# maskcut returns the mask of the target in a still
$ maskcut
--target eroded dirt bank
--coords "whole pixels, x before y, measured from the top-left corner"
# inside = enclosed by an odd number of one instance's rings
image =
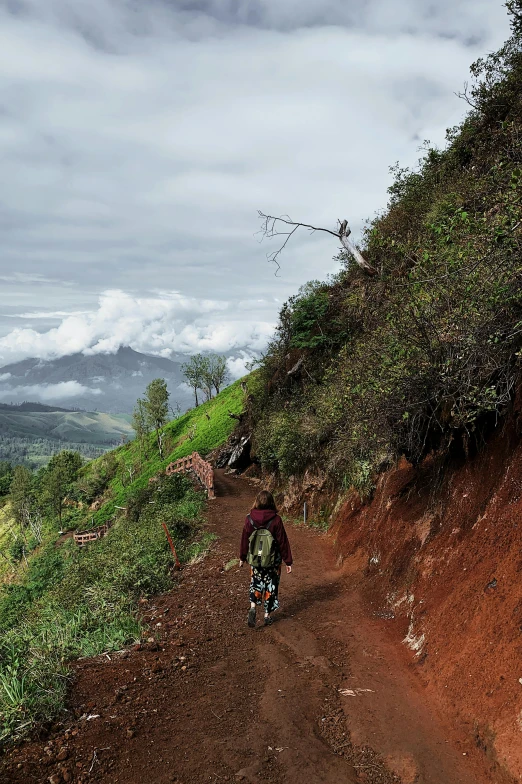
[[[247,629],[245,621],[247,572],[236,568],[225,571],[223,567],[236,553],[240,528],[255,489],[246,482],[217,472],[218,499],[210,505],[210,525],[220,537],[207,559],[184,570],[178,589],[143,607],[159,642],[148,642],[136,650],[77,663],[68,716],[46,736],[11,751],[0,766],[0,781],[12,784],[71,781],[136,784],[146,782],[195,784],[241,780],[253,782],[302,782],[394,784],[483,784],[502,781],[495,765],[427,699],[425,689],[409,665],[408,652],[387,638],[385,619],[368,616],[360,593],[361,577],[353,560],[338,568],[329,538],[304,528],[289,527],[296,562],[294,573],[282,581],[283,608],[272,628]]]
[[[480,454],[451,469],[442,469],[434,458],[428,458],[417,471],[403,459],[399,466],[381,477],[373,502],[363,506],[355,495],[348,499],[338,514],[334,528],[337,552],[349,563],[362,565],[369,607],[389,625],[395,640],[405,639],[416,669],[431,699],[442,700],[446,710],[460,722],[468,737],[489,759],[495,759],[519,781],[522,777],[522,449],[520,438],[520,399],[510,419]]]

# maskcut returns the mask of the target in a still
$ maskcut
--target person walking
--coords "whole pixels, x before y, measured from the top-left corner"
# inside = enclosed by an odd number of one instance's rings
[[[251,570],[251,579],[249,592],[250,604],[247,620],[249,628],[254,628],[256,624],[256,605],[264,605],[264,625],[269,626],[274,622],[270,614],[279,608],[278,593],[282,563],[285,562],[287,574],[291,573],[293,560],[289,541],[281,518],[278,514],[274,498],[270,492],[263,490],[256,497],[253,508],[246,517],[241,539],[239,566],[242,567],[245,562],[249,563]]]

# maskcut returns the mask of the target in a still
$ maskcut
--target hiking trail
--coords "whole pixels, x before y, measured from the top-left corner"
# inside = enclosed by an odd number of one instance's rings
[[[8,753],[0,767],[1,784],[29,784],[96,781],[102,784],[196,784],[241,781],[256,783],[286,784],[491,784],[498,781],[487,760],[459,727],[441,714],[411,666],[411,653],[389,638],[385,620],[372,615],[361,593],[357,571],[348,565],[338,569],[329,537],[302,526],[286,525],[294,556],[294,572],[281,575],[280,606],[274,625],[265,629],[258,609],[258,628],[247,629],[249,568],[223,568],[237,556],[242,525],[257,489],[253,484],[219,470],[215,472],[216,499],[208,503],[209,528],[218,536],[207,558],[182,570],[176,589],[141,605],[155,640],[121,653],[77,661],[74,666],[76,677],[69,700],[69,717],[54,727],[47,738],[26,743]]]

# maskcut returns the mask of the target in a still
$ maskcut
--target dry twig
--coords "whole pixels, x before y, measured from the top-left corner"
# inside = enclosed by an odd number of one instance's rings
[[[262,223],[260,228],[261,240],[277,237],[286,237],[279,249],[267,255],[268,261],[277,265],[276,276],[280,268],[278,258],[292,237],[299,228],[307,228],[310,233],[321,232],[327,233],[339,239],[343,248],[350,253],[360,268],[370,275],[375,275],[377,271],[365,259],[349,238],[351,233],[347,220],[338,221],[338,230],[334,231],[329,229],[308,224],[294,221],[287,215],[278,217],[265,214],[261,211],[257,211]]]

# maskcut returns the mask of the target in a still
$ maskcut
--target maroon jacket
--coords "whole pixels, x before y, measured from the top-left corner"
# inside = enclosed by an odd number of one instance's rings
[[[293,563],[290,545],[282,520],[273,510],[265,509],[251,509],[250,516],[257,527],[266,527],[268,522],[273,518],[270,528],[271,533],[276,541],[280,554],[285,564],[289,566]],[[247,515],[245,522],[242,534],[240,552],[240,561],[246,561],[248,550],[249,538],[254,529]]]

